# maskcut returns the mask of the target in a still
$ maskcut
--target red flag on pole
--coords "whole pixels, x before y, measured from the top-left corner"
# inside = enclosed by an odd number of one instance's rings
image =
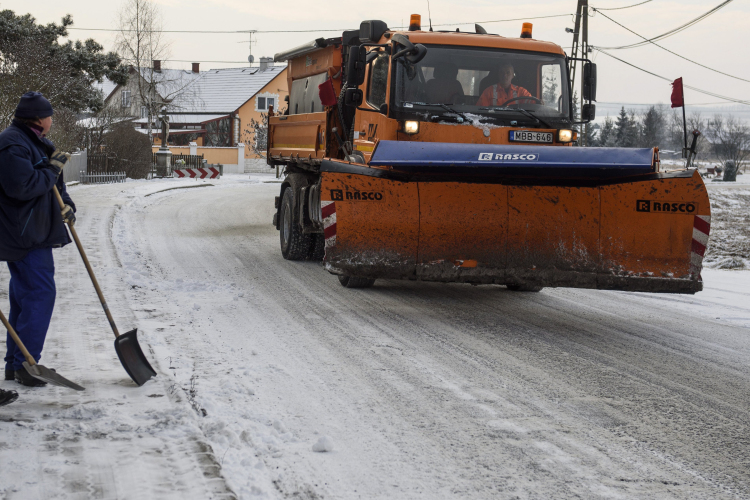
[[[673,87],[671,97],[671,108],[684,107],[684,101],[683,86],[682,77],[675,79],[672,85]]]

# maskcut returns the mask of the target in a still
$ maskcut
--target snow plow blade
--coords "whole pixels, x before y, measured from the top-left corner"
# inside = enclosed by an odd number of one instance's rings
[[[331,273],[361,277],[553,287],[568,287],[651,292],[694,293],[703,289],[700,273],[710,227],[710,206],[705,186],[697,171],[657,172],[655,149],[522,147],[469,144],[454,145],[381,141],[367,166],[334,160],[323,161],[320,197],[326,244],[325,265]]]

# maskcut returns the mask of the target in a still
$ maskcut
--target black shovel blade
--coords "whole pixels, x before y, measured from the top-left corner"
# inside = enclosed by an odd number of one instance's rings
[[[140,387],[151,378],[157,375],[145,356],[137,340],[137,329],[133,329],[115,339],[114,345],[118,356],[124,368],[133,381]]]
[[[23,362],[23,366],[29,374],[38,379],[53,385],[57,386],[70,388],[79,391],[85,390],[85,388],[67,379],[56,372],[42,365],[36,364],[32,366],[27,362]]]

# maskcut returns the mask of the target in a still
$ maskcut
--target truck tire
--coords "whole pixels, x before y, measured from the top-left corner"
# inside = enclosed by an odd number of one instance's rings
[[[539,286],[524,285],[516,284],[509,284],[505,286],[510,290],[517,292],[538,292],[540,291],[545,287]]]
[[[347,276],[339,275],[338,278],[341,285],[347,288],[367,288],[372,287],[375,282],[375,279]]]
[[[325,251],[325,238],[323,233],[312,233],[312,241],[310,249],[308,256],[308,260],[315,261],[321,261],[324,259]]]
[[[296,214],[293,188],[285,189],[279,209],[279,223],[280,243],[282,255],[286,260],[305,260],[308,256],[312,241],[311,234],[307,234],[303,233]]]

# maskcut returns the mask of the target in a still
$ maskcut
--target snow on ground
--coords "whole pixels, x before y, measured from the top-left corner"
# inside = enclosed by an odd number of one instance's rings
[[[711,203],[711,226],[710,241],[704,264],[706,267],[720,269],[750,269],[750,175],[738,176],[749,181],[745,183],[706,182]]]
[[[750,497],[749,451],[746,445],[750,388],[750,271],[705,269],[705,290],[693,296],[554,289],[535,294],[515,294],[498,287],[381,281],[371,290],[346,290],[316,262],[285,262],[278,252],[278,234],[270,224],[278,181],[269,173],[207,181],[165,179],[104,186],[74,186],[70,190],[79,207],[77,227],[121,332],[138,327],[140,343],[159,375],[139,389],[127,378],[113,350],[113,337],[73,244],[56,252],[58,300],[42,363],[86,387],[82,394],[56,387],[24,388],[10,381],[0,385],[21,392],[19,401],[0,410],[0,498],[177,498],[184,500],[215,498],[727,498]],[[749,211],[745,188],[711,185],[714,237],[707,263],[720,262],[742,252],[728,224]],[[1,286],[0,309],[7,311],[7,286]],[[7,283],[7,269],[0,267],[0,283]]]

